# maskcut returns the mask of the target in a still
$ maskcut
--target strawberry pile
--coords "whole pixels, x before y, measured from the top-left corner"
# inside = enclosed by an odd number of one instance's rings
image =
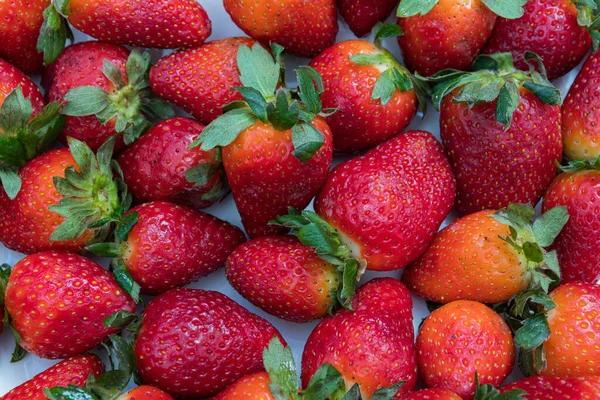
[[[10,368],[23,368],[24,357],[61,361],[0,396],[0,400],[407,400],[600,399],[600,0],[225,0],[221,1],[173,0],[16,0],[0,5],[0,245],[23,256],[13,266],[0,259],[0,334],[14,345]],[[563,94],[552,82],[572,71],[587,57],[570,89]],[[439,130],[413,129],[427,112],[435,115]],[[228,17],[240,30],[208,40]],[[347,24],[355,38],[336,42],[339,24]],[[238,211],[219,212],[220,203],[229,201]],[[298,367],[292,350],[300,343],[303,349]],[[74,42],[75,28],[92,40]]]

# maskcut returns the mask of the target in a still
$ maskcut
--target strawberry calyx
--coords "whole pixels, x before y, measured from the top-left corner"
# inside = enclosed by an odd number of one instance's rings
[[[339,287],[333,295],[339,304],[352,311],[352,299],[355,293],[356,282],[360,280],[366,269],[367,264],[366,260],[354,257],[349,247],[344,244],[336,230],[317,214],[311,211],[305,210],[300,213],[290,207],[288,215],[278,217],[270,224],[283,226],[290,229],[290,233],[298,238],[302,244],[314,248],[318,256],[325,261],[334,265],[342,275],[342,281]]]
[[[59,114],[60,104],[53,102],[45,106],[37,115],[33,116],[32,101],[24,97],[21,85],[12,90],[4,100],[0,109],[0,180],[6,193],[11,200],[15,198],[20,190],[22,183],[18,173],[19,169],[41,152],[55,139],[64,127],[65,117]]]
[[[578,24],[582,27],[588,30],[592,39],[593,50],[596,54],[600,46],[600,3],[596,0],[575,0],[574,2],[578,12],[577,13]]]
[[[516,19],[522,17],[524,14],[524,6],[527,0],[482,0],[483,3],[493,12],[499,16],[508,19]],[[405,18],[417,15],[423,16],[427,14],[438,4],[439,0],[402,0],[399,5],[397,12],[397,17]]]
[[[495,387],[491,384],[480,384],[478,373],[476,371],[475,376],[475,382],[476,388],[473,400],[523,400],[527,399],[527,391],[520,389],[513,389],[509,391],[502,393]]]
[[[127,75],[126,80],[119,68],[108,60],[104,60],[103,73],[115,87],[115,91],[110,93],[96,86],[82,86],[70,90],[64,97],[66,104],[62,111],[63,115],[78,117],[95,115],[103,125],[114,120],[116,133],[123,134],[124,141],[127,146],[132,143],[151,127],[151,123],[146,116],[163,120],[174,116],[174,110],[167,102],[154,96],[149,84],[149,73],[151,65],[150,53],[146,52],[142,53],[135,48],[130,54],[126,65]]]
[[[216,158],[214,163],[208,163],[196,165],[187,171],[185,176],[187,181],[194,184],[195,187],[207,185],[213,178],[217,174],[223,174],[222,165],[222,148],[216,148]],[[225,198],[230,190],[228,182],[225,176],[222,176],[212,187],[211,189],[202,196],[202,200],[212,203],[215,203]]]
[[[73,43],[74,37],[66,18],[70,12],[69,0],[51,0],[50,4],[43,12],[44,20],[40,30],[40,34],[38,38],[37,47],[38,52],[43,53],[44,59],[44,64],[48,65],[55,61],[64,49],[68,38]]]
[[[0,322],[0,324],[10,328],[15,340],[15,347],[11,359],[11,363],[17,362],[23,359],[27,355],[27,351],[22,348],[20,344],[22,340],[20,335],[12,325],[12,319],[5,307],[5,294],[10,276],[11,272],[11,267],[7,264],[2,264],[0,267],[0,307],[4,308],[3,318]]]
[[[563,172],[568,173],[574,173],[579,171],[590,170],[596,170],[600,171],[600,156],[595,160],[578,160],[569,162],[567,165],[559,165],[559,169]]]

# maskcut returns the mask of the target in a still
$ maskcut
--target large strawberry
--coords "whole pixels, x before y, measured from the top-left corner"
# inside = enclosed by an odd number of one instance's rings
[[[458,300],[470,300],[493,304],[506,301],[522,290],[540,288],[547,292],[553,282],[558,283],[560,272],[556,251],[547,252],[543,249],[550,246],[569,218],[566,207],[558,207],[551,210],[533,222],[534,210],[530,205],[520,205],[514,204],[505,209],[497,211],[483,211],[468,215],[457,220],[437,234],[429,249],[414,263],[407,267],[402,278],[405,284],[413,291],[431,301],[438,303],[446,303]]]
[[[48,101],[67,102],[66,107],[61,112],[67,116],[66,126],[61,136],[63,143],[68,136],[84,141],[95,151],[110,137],[117,134],[122,134],[124,139],[117,142],[117,149],[136,140],[151,125],[147,117],[167,118],[173,114],[171,107],[165,102],[154,97],[148,83],[150,66],[150,54],[135,50],[130,53],[126,47],[99,42],[85,42],[69,46],[56,61],[47,67],[44,72],[44,84]]]
[[[473,73],[450,70],[444,71],[428,79],[436,84],[433,95],[434,105],[440,112],[440,125],[441,137],[452,164],[457,181],[457,210],[463,215],[487,209],[496,210],[507,206],[511,203],[536,204],[554,177],[557,169],[555,163],[562,159],[562,144],[560,132],[560,92],[547,81],[544,74],[534,71],[534,61],[543,71],[543,66],[534,54],[528,53],[525,59],[533,64],[529,73],[514,69],[510,52],[495,55],[478,57],[473,65]]]
[[[402,268],[419,257],[424,252],[452,207],[455,194],[455,184],[450,165],[439,142],[430,133],[422,131],[408,131],[382,144],[364,155],[345,162],[334,169],[330,175],[324,188],[316,198],[315,211],[335,229],[356,258],[367,259],[367,269],[378,270],[392,270]]]
[[[337,0],[340,13],[349,26],[352,31],[356,36],[361,37],[366,35],[374,28],[377,23],[386,19],[396,7],[398,0]]]
[[[208,150],[221,145],[224,166],[238,210],[245,228],[250,237],[262,236],[281,232],[281,227],[267,225],[270,220],[287,213],[288,207],[304,209],[324,184],[332,161],[332,139],[330,130],[322,115],[322,106],[319,96],[323,88],[320,76],[314,69],[307,67],[298,70],[299,91],[292,92],[283,88],[277,89],[281,74],[280,46],[274,46],[274,57],[257,42],[251,49],[244,45],[240,46],[237,59],[241,82],[245,86],[237,88],[248,102],[234,104],[229,111],[208,125],[193,145]]]
[[[382,278],[371,281],[359,289],[352,303],[353,311],[342,309],[333,316],[325,318],[313,331],[306,342],[302,359],[302,387],[307,387],[321,365],[328,362],[341,373],[347,388],[357,384],[364,398],[369,398],[377,391],[404,382],[401,388],[397,389],[396,400],[413,389],[417,380],[416,357],[412,319],[412,302],[408,290],[397,280],[390,278]]]
[[[326,119],[333,133],[335,151],[350,152],[364,150],[375,146],[402,132],[412,120],[417,110],[417,97],[425,104],[423,89],[407,70],[402,67],[390,52],[382,47],[381,39],[399,34],[399,28],[394,25],[378,25],[374,30],[375,43],[363,40],[350,40],[337,43],[327,49],[311,61],[310,66],[316,69],[323,78],[324,90],[322,97],[323,106],[338,110]]]
[[[517,18],[523,15],[523,6],[527,0],[511,0],[507,1],[485,0],[473,0],[466,3],[460,0],[401,0],[398,10],[398,25],[402,28],[404,35],[399,36],[398,40],[403,52],[405,62],[411,71],[417,71],[420,75],[428,76],[449,68],[466,71],[492,34],[497,15],[508,18]]]
[[[221,115],[225,106],[235,101],[243,101],[243,96],[234,88],[242,85],[237,64],[237,57],[240,46],[245,45],[251,48],[257,41],[246,37],[232,37],[209,42],[197,48],[180,50],[161,58],[150,70],[150,85],[156,95],[180,107],[205,124],[208,124]]]
[[[225,389],[243,376],[263,370],[262,357],[263,350],[274,336],[281,337],[277,330],[267,321],[251,313],[221,293],[210,291],[187,289],[174,289],[163,294],[153,300],[144,311],[135,348],[139,374],[143,382],[158,387],[178,399],[191,399],[211,397]]]
[[[190,118],[176,117],[161,122],[154,126],[129,148],[122,152],[117,159],[123,171],[124,182],[126,183],[135,203],[163,200],[185,205],[198,210],[208,207],[223,198],[228,193],[228,185],[220,157],[220,153],[217,149],[206,151],[199,149],[189,149],[188,147],[204,128],[202,124]]]
[[[600,377],[596,376],[591,376],[571,378],[560,378],[552,377],[536,376],[527,378],[508,384],[501,389],[502,393],[512,390],[519,389],[524,391],[525,393],[521,395],[521,399],[532,400],[540,399],[549,400],[561,400],[565,399],[580,400],[586,400],[597,399],[600,392]]]
[[[502,383],[514,368],[515,352],[510,328],[498,314],[484,304],[472,301],[456,301],[445,305],[431,313],[421,325],[416,342],[420,375],[428,387],[441,388],[451,390],[467,400],[473,399],[476,387],[475,378],[477,373],[480,383],[498,385]]]

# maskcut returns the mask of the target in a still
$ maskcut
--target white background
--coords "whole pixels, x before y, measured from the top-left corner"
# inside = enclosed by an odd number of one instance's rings
[[[222,269],[209,276],[202,279],[189,287],[214,290],[222,292],[253,312],[269,320],[279,329],[292,349],[299,369],[301,356],[305,341],[317,322],[302,324],[287,322],[265,313],[242,298],[227,282]],[[14,342],[10,330],[5,328],[0,337],[0,396],[57,362],[56,360],[44,360],[28,354],[25,359],[15,364],[10,363]],[[243,32],[232,22],[229,15],[224,11],[221,0],[200,0],[211,18],[213,29],[209,41],[234,36],[244,36]],[[206,210],[208,212],[241,227],[241,222],[232,197],[228,196],[223,202]],[[431,131],[439,138],[438,114],[430,105],[427,115],[423,120],[421,114],[415,118],[409,128]],[[413,295],[414,308],[413,306],[415,334],[421,321],[428,313],[424,300]],[[286,64],[289,83],[293,85],[294,69],[297,65],[306,64],[309,60],[286,55]],[[25,256],[9,250],[0,244],[0,262],[12,265]],[[569,75],[554,82],[565,96],[570,85],[577,73],[572,71]],[[339,22],[340,31],[336,40],[340,41],[355,38],[340,17]],[[361,285],[375,277],[382,276],[401,277],[401,271],[386,273],[377,273],[369,272],[362,278]],[[385,45],[400,59],[400,54],[397,42],[390,38]],[[521,378],[516,367],[513,373],[506,382]],[[86,36],[76,31],[76,41],[86,41]],[[455,218],[452,213],[443,224],[444,227]],[[160,51],[152,51],[155,58],[164,53]],[[336,157],[335,163],[339,163],[343,158]],[[388,22],[394,22],[394,18],[390,17]]]

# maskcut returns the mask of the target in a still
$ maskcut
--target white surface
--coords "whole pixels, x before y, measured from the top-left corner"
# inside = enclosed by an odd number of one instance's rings
[[[225,279],[223,269],[207,277],[189,287],[220,291],[251,311],[271,321],[281,332],[292,349],[299,369],[303,349],[305,341],[317,322],[302,324],[287,322],[272,316],[255,307],[235,292]],[[29,354],[20,363],[10,364],[10,359],[14,344],[13,338],[7,328],[0,336],[0,396],[57,362],[38,358]],[[206,9],[213,23],[213,31],[209,40],[244,35],[242,31],[234,24],[223,8],[220,0],[198,0]],[[208,212],[241,227],[240,218],[233,200],[230,196],[221,203],[206,210]],[[418,115],[408,129],[426,130],[432,132],[439,138],[438,115],[430,106],[425,120]],[[421,321],[428,313],[424,300],[413,295],[414,305],[413,309],[415,334]],[[22,258],[22,254],[10,251],[0,244],[0,262],[12,265]],[[308,60],[287,55],[286,60],[288,79],[294,79],[294,70],[297,65],[306,64]],[[573,71],[570,75],[555,82],[565,96],[569,86],[577,73]],[[369,272],[362,278],[361,285],[378,276],[401,277],[401,271],[386,273],[377,273]],[[355,38],[340,17],[340,31],[338,35],[338,41]],[[386,46],[400,59],[400,53],[397,43],[393,38],[387,41]],[[517,379],[521,376],[516,369],[506,382]],[[76,32],[76,41],[86,40],[86,36]],[[444,222],[444,226],[454,219],[452,214]],[[161,51],[153,51],[154,55],[159,56]],[[336,158],[335,162],[339,163],[343,158]],[[389,23],[395,20],[390,17]]]

